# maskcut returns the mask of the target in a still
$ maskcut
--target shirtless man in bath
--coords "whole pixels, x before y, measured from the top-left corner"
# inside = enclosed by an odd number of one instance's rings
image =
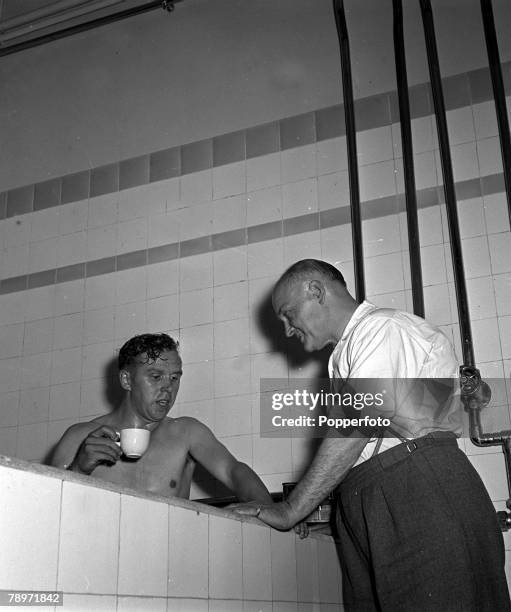
[[[264,484],[250,467],[236,460],[205,425],[192,417],[168,418],[167,414],[176,400],[182,373],[182,365],[177,343],[166,334],[144,334],[131,339],[121,348],[118,361],[120,383],[125,392],[122,402],[112,413],[97,418],[90,422],[75,424],[66,431],[55,449],[50,464],[62,468],[125,486],[158,494],[167,497],[189,498],[191,481],[196,463],[200,464],[225,485],[241,500],[271,503],[271,498]],[[117,442],[120,429],[134,427],[145,428],[151,431],[150,444],[144,455],[138,460],[125,459]]]

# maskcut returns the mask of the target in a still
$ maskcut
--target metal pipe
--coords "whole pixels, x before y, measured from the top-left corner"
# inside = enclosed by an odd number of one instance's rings
[[[484,29],[488,57],[499,132],[499,136],[503,163],[503,170],[508,207],[508,212],[511,225],[511,140],[505,92],[503,80],[495,25],[491,0],[481,0],[480,3]]]
[[[508,434],[502,444],[505,457],[506,471],[508,486],[508,491],[511,491],[511,432],[506,432]],[[511,509],[511,499],[507,499],[507,507]]]
[[[117,4],[122,4],[123,0],[60,0],[59,2],[55,2],[50,5],[4,20],[0,24],[0,33],[3,38],[11,38],[35,31],[82,15],[104,9]],[[14,30],[11,34],[8,33]]]
[[[464,272],[456,199],[446,116],[433,18],[430,0],[419,0],[421,9],[425,38],[431,84],[437,127],[442,171],[443,175],[445,199],[452,256],[454,277],[457,299],[457,304],[464,365],[474,366],[474,358],[472,337]]]
[[[348,159],[348,165],[350,196],[350,202],[355,280],[356,300],[360,303],[365,299],[365,284],[362,233],[362,226],[360,206],[360,195],[356,138],[356,129],[349,43],[343,0],[333,0],[333,6],[340,48],[346,132]]]
[[[15,53],[47,43],[85,31],[105,25],[130,17],[162,7],[168,11],[172,10],[173,3],[160,0],[154,0],[143,5],[112,14],[84,23],[69,27],[54,33],[48,34],[23,42],[8,46],[4,48],[0,48],[0,57],[6,56]],[[173,0],[177,2],[182,0]]]
[[[511,492],[511,431],[503,431],[489,434],[485,434],[481,425],[480,414],[481,409],[490,402],[491,391],[488,385],[481,380],[479,371],[475,366],[466,289],[463,273],[463,263],[452,168],[445,111],[431,5],[430,0],[420,0],[426,43],[431,84],[436,117],[444,182],[444,188],[454,273],[464,364],[460,369],[461,391],[462,400],[469,415],[471,441],[478,446],[502,445],[505,456],[509,491]],[[505,511],[498,511],[497,515],[502,529],[507,530],[511,525],[511,515]],[[511,509],[511,499],[507,500],[507,506]]]
[[[410,264],[413,306],[414,314],[424,318],[425,314],[419,234],[418,213],[414,168],[413,147],[405,50],[404,42],[402,0],[393,0],[394,32],[394,44],[401,133],[403,156],[403,167],[404,177]]]
[[[468,409],[469,416],[471,419],[471,423],[470,440],[476,445],[481,447],[485,446],[506,444],[511,437],[511,430],[504,430],[492,433],[483,433],[483,428],[480,419],[480,414],[481,406],[470,406]]]
[[[479,369],[472,366],[461,366],[460,371],[460,384],[461,398],[469,417],[470,439],[473,444],[481,447],[493,445],[501,445],[504,453],[508,489],[511,493],[511,429],[492,433],[484,433],[480,415],[483,408],[488,405],[491,399],[491,390],[488,384],[481,380]],[[507,532],[511,527],[511,514],[507,510],[497,511],[497,517],[502,530]],[[511,497],[506,504],[508,509],[511,509]]]

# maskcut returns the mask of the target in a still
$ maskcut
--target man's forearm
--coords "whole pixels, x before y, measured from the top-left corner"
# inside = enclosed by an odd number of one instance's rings
[[[259,507],[249,504],[236,508],[238,513],[249,516],[255,516],[267,524],[279,530],[288,530],[300,522],[314,510],[318,505],[340,482],[355,462],[367,443],[368,439],[360,436],[351,438],[328,438],[324,439],[309,468],[287,500],[281,503],[267,505]]]
[[[232,474],[232,491],[236,494],[240,501],[255,501],[264,504],[272,503],[272,499],[266,487],[262,481],[252,469],[244,463],[238,462],[234,468]]]
[[[367,438],[335,438],[325,438],[321,444],[309,468],[290,495],[287,501],[289,508],[291,526],[299,522],[311,513],[341,481],[357,459],[367,443]]]

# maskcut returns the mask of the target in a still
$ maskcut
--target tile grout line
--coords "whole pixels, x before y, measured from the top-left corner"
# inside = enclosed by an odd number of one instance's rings
[[[61,546],[60,548],[61,542],[62,518],[63,497],[64,495],[64,482],[63,479],[60,483],[60,492],[59,515],[58,527],[57,550],[56,578],[55,586],[55,590],[58,590],[59,584],[60,558]]]

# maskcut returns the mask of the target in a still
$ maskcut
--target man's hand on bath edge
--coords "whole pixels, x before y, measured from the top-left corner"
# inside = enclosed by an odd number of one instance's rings
[[[75,472],[89,475],[100,464],[107,464],[111,465],[117,462],[121,454],[121,448],[115,443],[119,436],[115,430],[108,426],[104,425],[92,431],[85,439],[80,446],[74,459],[68,469]]]
[[[247,503],[238,503],[230,504],[226,509],[236,512],[239,508],[242,511],[238,513],[247,516],[255,516],[259,518],[259,516],[263,508],[272,508],[275,504],[269,506],[265,504],[263,505],[256,502],[251,502]],[[302,539],[307,538],[311,530],[305,521],[302,521],[294,525],[294,532]],[[249,514],[246,512],[253,512],[247,508],[255,508],[255,514]]]
[[[264,505],[253,502],[245,504],[241,504],[236,506],[233,511],[241,515],[255,517],[272,527],[276,529],[285,531],[290,529],[299,521],[298,517],[295,518],[291,506],[285,501],[269,505]]]

